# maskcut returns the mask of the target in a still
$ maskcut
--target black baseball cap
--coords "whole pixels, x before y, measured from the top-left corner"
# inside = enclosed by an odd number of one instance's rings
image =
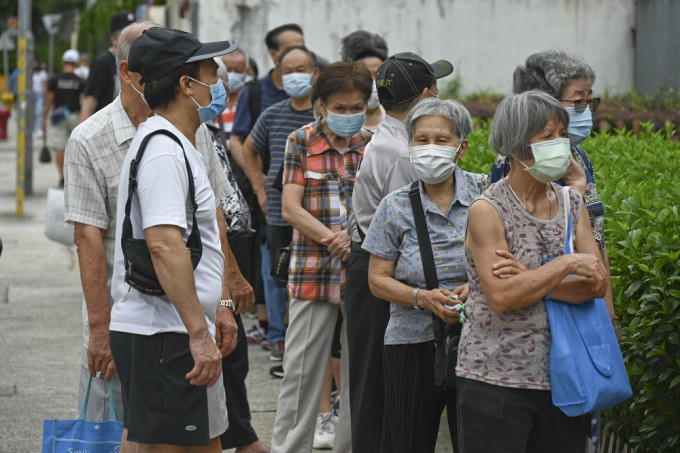
[[[128,63],[130,72],[139,72],[142,76],[140,83],[151,82],[188,63],[208,59],[230,53],[238,48],[239,42],[234,40],[205,43],[201,43],[194,35],[180,30],[157,27],[146,29],[141,36],[134,41],[129,52]]]
[[[435,81],[452,73],[454,69],[452,64],[445,60],[439,60],[433,63],[429,63],[416,54],[409,52],[404,52],[393,55],[386,59],[378,69],[376,75],[376,84],[380,103],[386,107],[398,106],[414,99],[422,93],[423,89],[432,85]]]
[[[110,33],[112,34],[128,26],[136,21],[136,17],[132,12],[128,11],[122,11],[113,15],[110,20]]]

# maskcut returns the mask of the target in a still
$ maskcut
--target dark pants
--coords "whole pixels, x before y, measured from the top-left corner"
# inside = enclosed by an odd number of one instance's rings
[[[235,319],[238,326],[238,339],[237,346],[232,353],[222,359],[223,380],[225,389],[229,426],[226,432],[220,436],[222,449],[228,449],[248,445],[259,440],[251,424],[251,415],[248,402],[245,381],[249,371],[248,354],[248,346],[242,321],[240,315],[236,315]],[[238,264],[247,279],[249,275],[245,275],[244,269],[252,269],[253,264],[248,262],[254,259],[253,249],[258,249],[258,244],[253,245],[254,239],[251,235],[235,239],[230,239],[230,246]]]
[[[427,453],[434,452],[437,441],[442,411],[447,406],[448,421],[452,446],[457,444],[456,401],[456,388],[444,390],[434,384],[434,341],[402,345],[384,345],[384,364],[385,402],[382,437],[380,453],[408,453],[412,452]]]
[[[384,334],[389,318],[389,303],[373,296],[369,289],[367,276],[370,254],[362,249],[359,244],[352,242],[345,289],[345,317],[348,341],[352,448],[353,453],[378,452],[382,435],[384,403],[383,364],[383,352]]]
[[[512,388],[493,385],[470,379],[458,378],[458,387],[459,453],[495,452],[510,453],[576,453],[586,451],[583,439],[587,432],[590,416],[568,417],[552,404],[551,391]]]

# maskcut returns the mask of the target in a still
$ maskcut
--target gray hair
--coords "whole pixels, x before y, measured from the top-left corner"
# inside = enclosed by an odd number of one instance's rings
[[[545,128],[549,120],[554,117],[566,128],[569,124],[569,115],[561,103],[547,93],[537,90],[533,90],[517,94],[509,95],[499,103],[492,121],[489,139],[490,145],[498,154],[523,159],[531,157],[529,150],[529,140],[531,136]]]
[[[471,132],[473,128],[473,121],[469,112],[461,102],[453,100],[441,100],[437,98],[425,98],[416,104],[407,116],[405,123],[410,143],[415,133],[415,124],[418,119],[428,116],[439,116],[443,117],[451,122],[455,135],[459,138],[460,142],[464,141]]]
[[[120,33],[117,45],[116,54],[116,62],[117,68],[120,68],[121,61],[128,59],[129,54],[132,43],[139,37],[140,37],[145,30],[155,27],[162,27],[159,24],[147,21],[142,22],[136,22],[125,27]]]
[[[593,84],[596,77],[591,67],[581,58],[561,50],[547,50],[528,56],[524,65],[519,65],[513,73],[513,93],[520,93],[531,90],[539,90],[544,91],[556,98],[561,96],[567,84],[574,80],[584,79]]]

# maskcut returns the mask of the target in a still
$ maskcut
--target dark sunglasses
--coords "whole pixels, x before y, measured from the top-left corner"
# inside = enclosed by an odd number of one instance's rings
[[[574,107],[576,112],[580,113],[585,110],[586,106],[590,106],[591,112],[594,113],[598,108],[601,102],[601,98],[598,97],[587,100],[583,99],[577,100],[573,100],[557,99],[563,103],[567,103]]]

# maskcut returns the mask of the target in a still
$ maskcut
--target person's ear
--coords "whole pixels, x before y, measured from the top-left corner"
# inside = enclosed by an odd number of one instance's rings
[[[457,161],[461,161],[464,157],[468,148],[469,144],[467,139],[466,139],[461,143],[456,156]]]
[[[131,84],[131,80],[129,75],[128,62],[127,60],[123,60],[120,62],[119,69],[119,76],[121,80],[127,84]]]
[[[316,66],[312,72],[311,79],[312,84],[316,79],[317,79],[320,73],[320,69],[317,67]]]
[[[179,80],[179,85],[180,91],[184,94],[188,96],[193,96],[194,92],[190,82],[192,82],[187,75],[182,75]]]

